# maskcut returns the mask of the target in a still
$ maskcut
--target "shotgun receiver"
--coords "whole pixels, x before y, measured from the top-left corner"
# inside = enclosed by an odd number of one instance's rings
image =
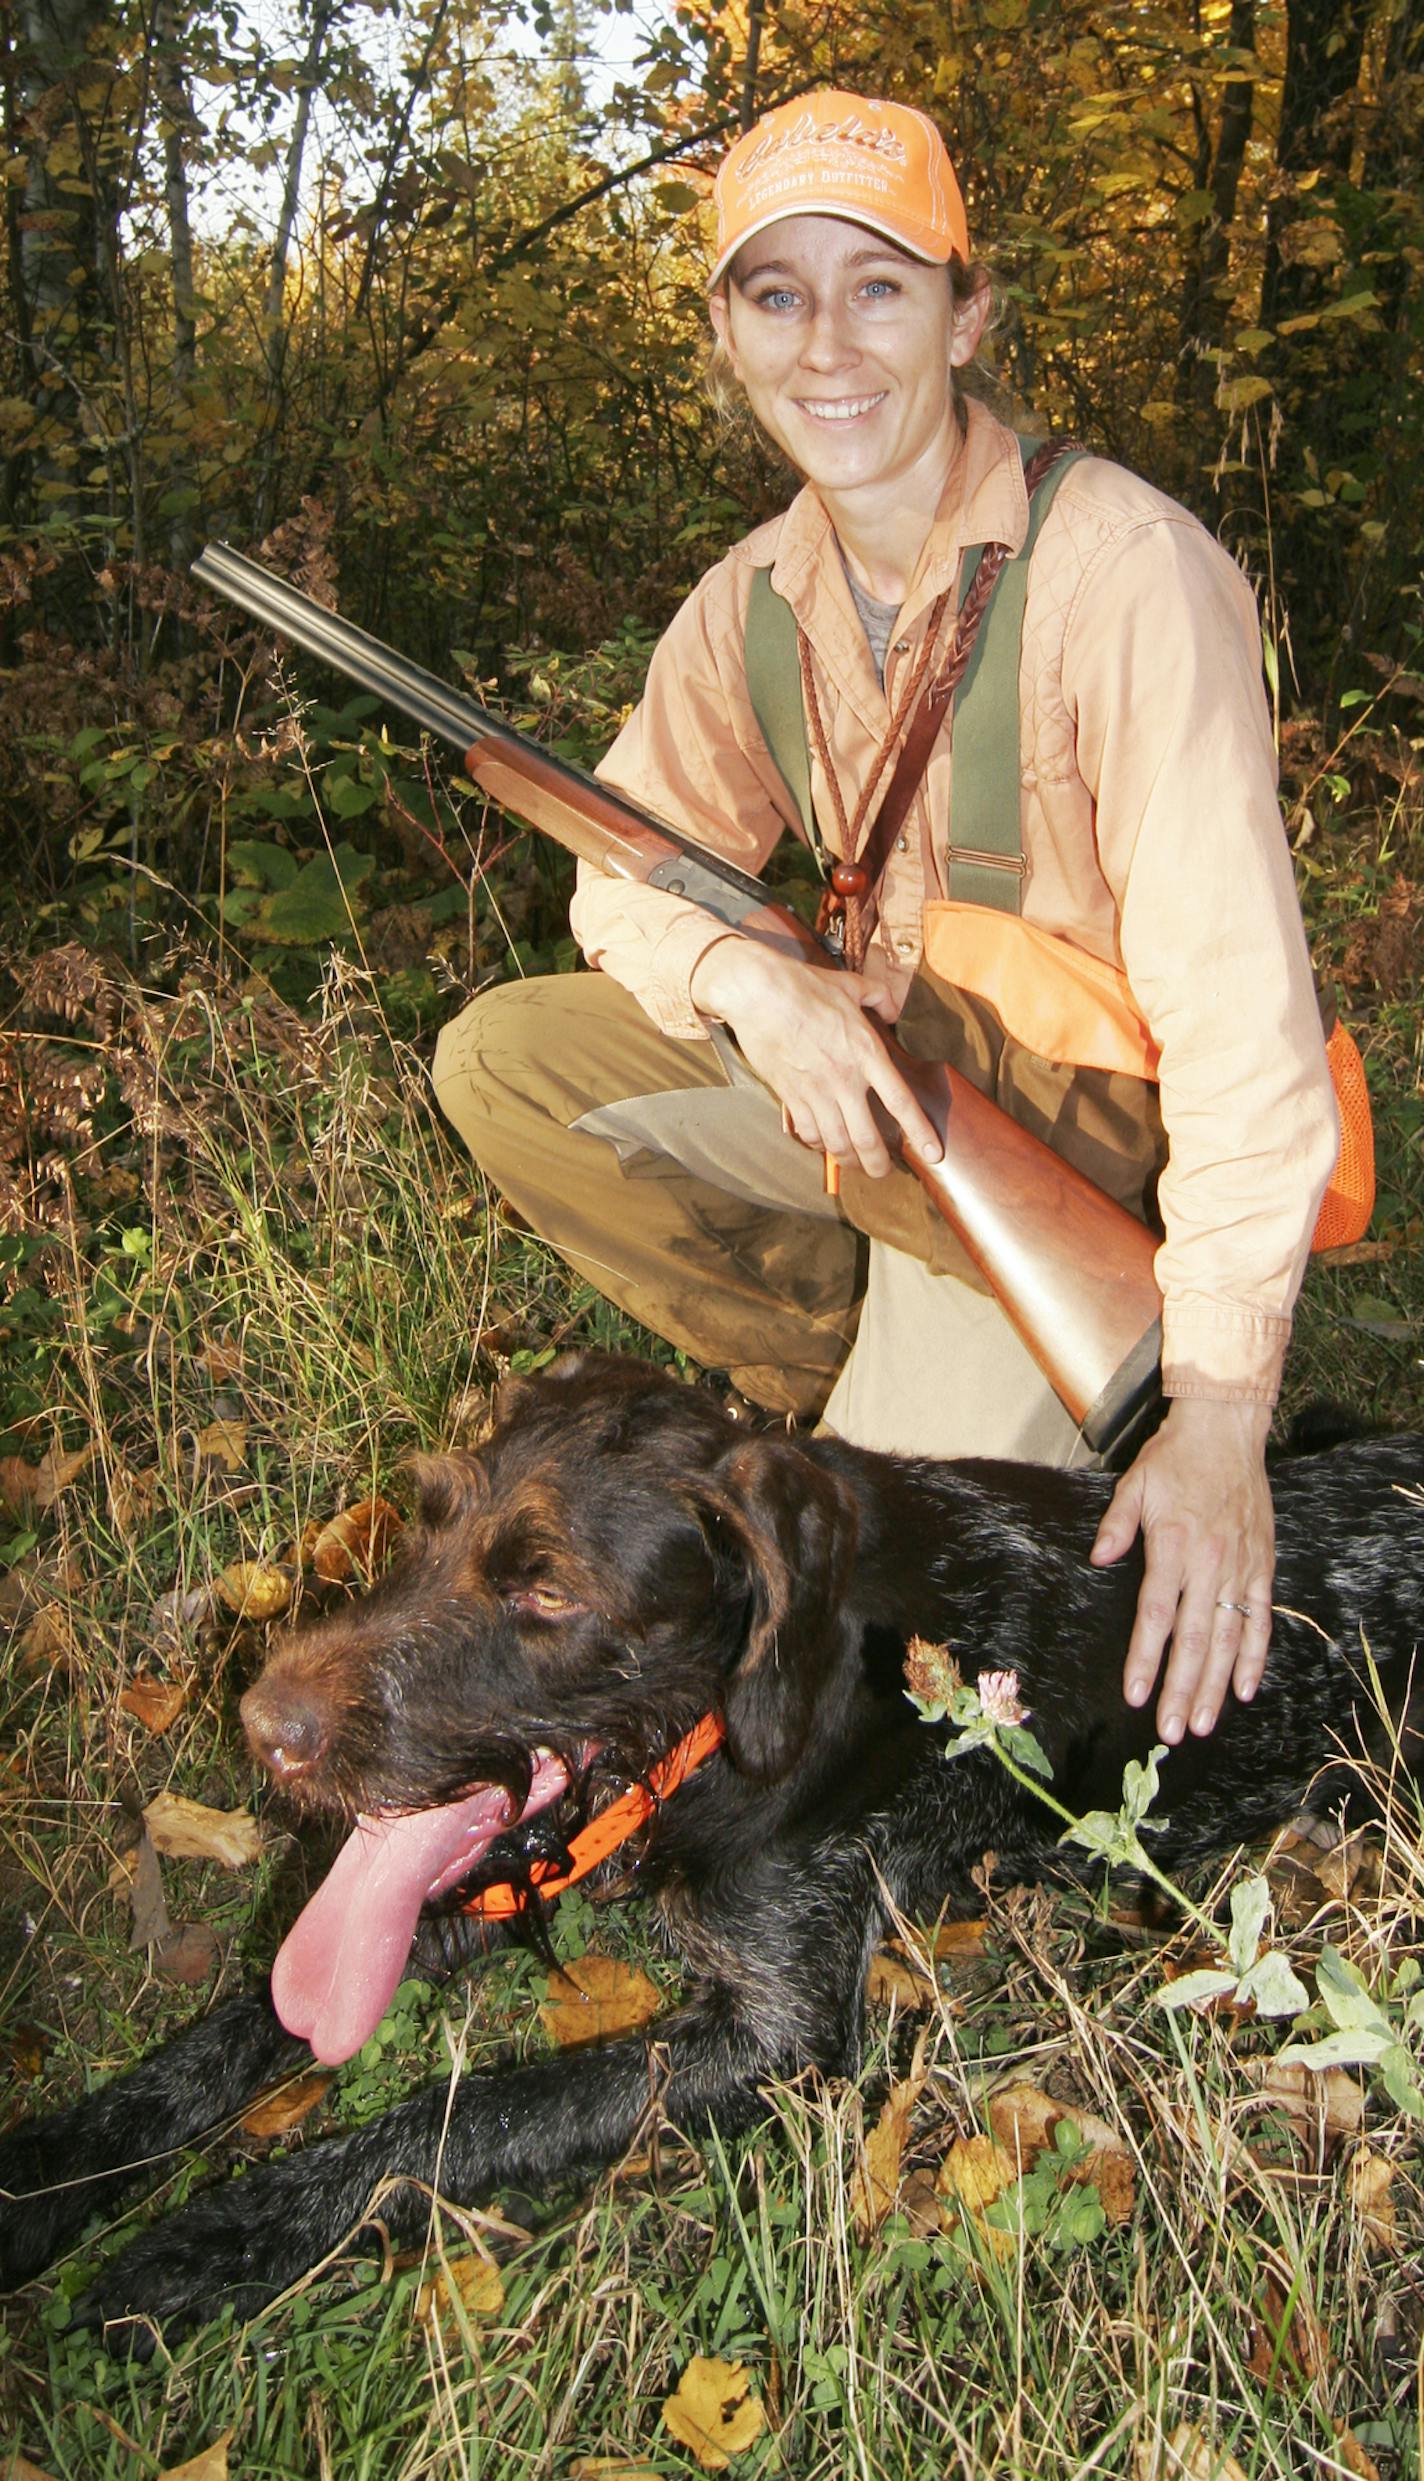
[[[946,1065],[915,1060],[877,1028],[940,1137],[944,1153],[934,1166],[901,1152],[973,1259],[1094,1452],[1110,1464],[1124,1461],[1157,1416],[1161,1304],[1152,1270],[1156,1244],[1147,1229]],[[209,545],[194,563],[193,574],[250,615],[460,750],[466,775],[503,809],[552,838],[603,874],[643,882],[692,901],[732,928],[801,961],[832,969],[834,961],[813,934],[756,879],[597,779],[562,761],[433,676],[244,556],[222,545]]]

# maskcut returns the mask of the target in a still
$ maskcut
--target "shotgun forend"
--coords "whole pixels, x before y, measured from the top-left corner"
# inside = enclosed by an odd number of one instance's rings
[[[1096,1455],[1119,1463],[1152,1425],[1159,1405],[1160,1301],[1152,1268],[1156,1243],[1145,1227],[947,1066],[911,1060],[890,1037],[882,1037],[941,1135],[945,1156],[935,1166],[904,1156],[991,1287]],[[562,761],[429,673],[238,552],[215,543],[195,561],[193,574],[254,618],[460,750],[467,776],[500,805],[607,875],[638,880],[687,899],[747,935],[830,970],[833,962],[810,933],[759,881],[592,776]]]

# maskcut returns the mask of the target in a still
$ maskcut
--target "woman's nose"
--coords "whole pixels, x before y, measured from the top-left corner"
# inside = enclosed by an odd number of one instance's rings
[[[856,351],[847,317],[840,303],[832,301],[814,306],[804,338],[801,357],[808,366],[821,370],[842,367],[855,358]]]

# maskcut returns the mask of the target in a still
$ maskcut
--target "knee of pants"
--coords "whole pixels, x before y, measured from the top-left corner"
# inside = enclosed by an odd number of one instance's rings
[[[480,995],[439,1031],[431,1066],[431,1083],[441,1109],[479,1160],[481,1135],[510,1117],[531,1110],[541,1119],[548,1116],[525,1089],[532,1078],[538,1051],[523,1039],[522,985],[498,984]]]

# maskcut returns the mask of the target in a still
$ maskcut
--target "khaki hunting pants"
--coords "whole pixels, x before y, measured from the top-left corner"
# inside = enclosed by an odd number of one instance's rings
[[[909,1453],[1009,1455],[1059,1465],[1082,1458],[1078,1432],[913,1175],[896,1166],[882,1181],[846,1171],[839,1200],[824,1197],[820,1158],[783,1134],[778,1106],[725,1047],[665,1037],[622,986],[595,972],[496,985],[442,1030],[432,1070],[437,1099],[480,1167],[525,1220],[600,1292],[705,1366],[724,1370],[753,1402],[805,1418],[823,1414],[829,1428],[859,1444]],[[952,1057],[989,1090],[995,1074],[934,1022],[932,994],[920,1006],[919,1040],[908,1010],[901,1036],[924,1056]],[[1141,1172],[1126,1173],[1112,1110],[1087,1129],[1078,1155],[1114,1157],[1117,1193],[1129,1195]]]

